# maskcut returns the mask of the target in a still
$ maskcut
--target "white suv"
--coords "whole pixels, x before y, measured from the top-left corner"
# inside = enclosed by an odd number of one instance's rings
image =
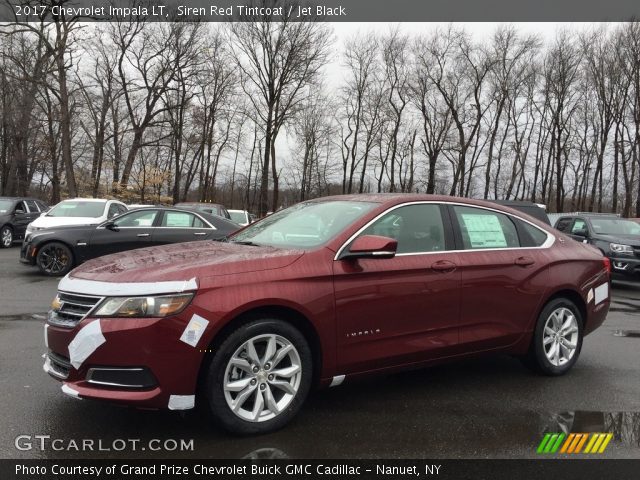
[[[62,201],[50,209],[28,225],[26,232],[27,236],[39,230],[47,228],[71,225],[84,225],[99,224],[107,220],[123,213],[128,210],[126,205],[120,201],[114,200],[87,198],[77,198]]]

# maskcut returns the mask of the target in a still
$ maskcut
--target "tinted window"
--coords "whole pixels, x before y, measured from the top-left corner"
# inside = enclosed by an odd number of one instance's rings
[[[120,212],[119,206],[116,204],[111,204],[111,205],[109,208],[108,214],[108,218],[111,218],[119,214]]]
[[[557,221],[555,228],[560,231],[564,232],[568,232],[573,220],[572,218],[563,218]]]
[[[24,213],[28,212],[25,204],[23,201],[21,201],[17,203],[15,207],[15,211],[21,210]]]
[[[464,249],[514,248],[520,246],[519,240],[516,228],[514,224],[507,215],[487,210],[469,207],[454,206],[454,210],[460,227]]]
[[[37,201],[36,202],[38,206],[40,211],[43,212],[47,210],[48,208],[44,203]]]
[[[521,228],[527,238],[526,246],[530,246],[537,247],[542,246],[548,238],[548,234],[542,230],[526,222],[517,220],[516,221]]]
[[[25,203],[27,204],[30,213],[38,213],[38,209],[36,204],[35,201],[31,200],[26,200]]]
[[[143,211],[135,211],[125,215],[117,219],[114,223],[119,227],[149,227],[153,226],[154,221],[158,212],[157,210],[145,210]]]
[[[164,215],[161,226],[165,227],[200,228],[204,228],[205,226],[203,222],[199,218],[192,214],[184,212],[173,212],[169,211],[164,213]]]
[[[363,231],[361,235],[378,235],[392,238],[398,241],[397,253],[419,253],[445,250],[445,239],[443,223],[439,206],[434,204],[420,204],[416,205],[409,205],[395,209],[383,216]]]

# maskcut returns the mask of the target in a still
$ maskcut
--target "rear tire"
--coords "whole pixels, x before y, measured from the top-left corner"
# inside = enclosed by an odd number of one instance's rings
[[[8,248],[12,246],[14,240],[13,229],[9,226],[4,226],[0,231],[0,247],[4,248]]]
[[[310,389],[313,370],[311,350],[304,336],[293,325],[277,319],[260,319],[244,325],[233,332],[216,348],[209,367],[206,379],[205,392],[210,410],[216,422],[229,432],[242,435],[267,433],[283,427],[298,413]]]
[[[73,268],[74,260],[71,250],[65,244],[58,242],[50,242],[40,248],[36,257],[36,264],[42,273],[49,276],[62,276],[67,274]]]
[[[550,376],[559,376],[568,372],[576,362],[580,354],[583,340],[583,327],[584,323],[581,313],[573,302],[565,298],[556,298],[548,303],[539,315],[529,351],[523,362],[526,366],[539,373]]]

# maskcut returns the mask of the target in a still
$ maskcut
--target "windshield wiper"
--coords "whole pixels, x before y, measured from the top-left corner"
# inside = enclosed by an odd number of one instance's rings
[[[253,246],[262,246],[259,244],[255,243],[251,241],[243,241],[233,240],[229,240],[229,242],[236,244],[242,245]]]

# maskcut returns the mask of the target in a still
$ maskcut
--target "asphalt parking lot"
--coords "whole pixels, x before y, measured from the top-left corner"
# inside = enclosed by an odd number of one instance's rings
[[[605,325],[585,339],[580,361],[568,375],[557,379],[533,375],[515,359],[505,356],[472,360],[350,384],[313,393],[295,421],[283,430],[269,435],[247,438],[231,437],[209,424],[203,412],[142,411],[69,398],[61,393],[60,384],[47,376],[42,369],[44,315],[56,290],[57,280],[40,276],[36,269],[18,263],[19,247],[0,250],[0,381],[3,389],[0,405],[0,458],[351,458],[534,458],[544,432],[613,432],[615,437],[601,458],[639,458],[640,450],[640,283],[615,283],[613,290],[614,301]],[[64,450],[42,449],[34,439],[32,449],[16,449],[15,438],[21,435],[62,440],[56,444]],[[150,439],[193,441],[193,450],[149,451]],[[139,439],[135,452],[130,446],[121,451],[115,448],[117,439]],[[76,451],[72,444],[93,439],[94,451]],[[103,451],[95,451],[99,441]]]

